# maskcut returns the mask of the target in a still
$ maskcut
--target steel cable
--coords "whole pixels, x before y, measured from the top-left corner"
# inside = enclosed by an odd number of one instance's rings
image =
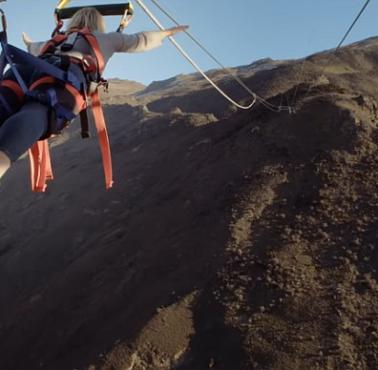
[[[225,70],[253,97],[253,102],[246,106],[241,105],[228,96],[215,82],[204,73],[198,65],[177,42],[174,38],[170,36],[169,39],[178,50],[207,81],[223,96],[234,105],[242,109],[249,109],[253,107],[257,101],[269,109],[276,112],[280,112],[285,110],[291,112],[293,108],[284,106],[276,106],[270,103],[263,98],[259,96],[248,87],[231,69],[226,67],[205,48],[196,38],[187,31],[184,31],[198,46],[218,64],[221,68]],[[159,21],[145,5],[142,0],[135,0],[142,9],[161,30],[166,30]],[[181,25],[155,0],[151,0],[163,13],[177,25]]]

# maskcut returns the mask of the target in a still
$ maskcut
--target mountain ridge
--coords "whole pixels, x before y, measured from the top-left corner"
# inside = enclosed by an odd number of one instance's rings
[[[244,70],[244,81],[254,91],[276,105],[285,104],[295,107],[295,114],[273,112],[258,104],[250,111],[237,111],[208,87],[182,86],[182,80],[173,78],[158,95],[139,96],[139,91],[126,97],[111,90],[105,104],[114,161],[115,185],[111,191],[104,190],[100,157],[96,139],[80,140],[78,125],[73,124],[58,140],[52,151],[55,179],[44,194],[31,194],[28,185],[28,161],[18,161],[0,184],[2,219],[0,225],[0,311],[1,368],[5,370],[37,369],[58,370],[100,370],[291,369],[373,369],[378,367],[378,255],[376,230],[378,219],[377,157],[378,151],[378,38],[343,47],[337,54],[327,51],[296,61],[286,61],[272,69]],[[238,100],[247,101],[251,98],[232,81],[220,78],[219,83]]]

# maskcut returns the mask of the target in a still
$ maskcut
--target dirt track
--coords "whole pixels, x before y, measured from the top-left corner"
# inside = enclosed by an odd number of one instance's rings
[[[257,73],[252,68],[246,78],[248,84],[276,103],[297,96],[297,114],[269,112],[261,106],[250,112],[235,112],[211,91],[190,78],[174,80],[152,92],[123,97],[108,96],[107,116],[110,122],[116,181],[113,191],[105,192],[96,140],[82,143],[75,127],[57,139],[53,154],[56,178],[44,195],[30,194],[28,186],[27,160],[19,161],[0,185],[2,215],[0,243],[0,369],[5,370],[144,370],[172,369],[183,370],[260,370],[345,369],[372,370],[378,368],[378,253],[377,249],[378,191],[377,178],[378,110],[378,41],[374,39],[343,49],[339,55],[324,53],[309,57],[304,65],[300,62],[283,63]],[[233,85],[224,80],[228,88],[240,94]]]

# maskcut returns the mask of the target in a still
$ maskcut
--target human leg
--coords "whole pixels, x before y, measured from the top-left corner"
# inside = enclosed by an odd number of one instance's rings
[[[6,154],[10,161],[14,162],[38,140],[45,134],[48,128],[48,118],[49,110],[47,106],[37,102],[31,102],[26,104],[21,110],[7,119],[0,128],[0,151]]]
[[[0,83],[0,125],[10,116],[19,110],[22,106],[24,102],[24,93],[19,85],[17,80],[12,70],[10,68],[4,75]],[[17,65],[17,69],[21,77],[24,81],[26,85],[28,85],[34,69],[31,66]]]
[[[19,110],[22,104],[22,101],[18,95],[8,86],[2,85],[3,81],[1,81],[0,84],[0,125],[10,116]]]
[[[48,133],[57,133],[65,127],[64,122],[60,119],[60,123],[55,125],[56,132],[50,127],[51,109],[48,105],[43,104],[39,102],[30,100],[26,102],[24,106],[17,112],[11,116],[2,124],[0,123],[0,154],[0,179],[7,170],[12,162],[16,161],[26,150],[30,149],[32,145]],[[60,104],[64,105],[66,109],[71,110],[75,115],[79,113],[78,107],[76,106],[76,102],[72,95],[62,87],[58,86],[53,87]],[[47,86],[41,86],[38,90],[43,93],[52,88],[50,84]]]

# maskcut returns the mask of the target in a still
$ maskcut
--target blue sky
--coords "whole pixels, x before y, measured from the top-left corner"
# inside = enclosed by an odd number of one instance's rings
[[[228,66],[244,65],[265,57],[277,59],[299,58],[318,51],[335,47],[366,0],[292,0],[288,1],[268,0],[160,0],[161,5],[171,12],[180,23],[190,25],[190,32],[195,36],[224,64]],[[169,78],[178,74],[193,72],[193,67],[181,57],[168,41],[160,48],[146,53],[117,55],[109,64],[106,73],[106,77],[116,77],[138,81],[147,84],[153,81]],[[2,6],[8,17],[9,41],[21,47],[21,31],[27,31],[33,40],[40,41],[48,38],[54,25],[52,14],[57,1],[53,0],[7,0]],[[378,0],[373,0],[345,43],[349,43],[378,34],[378,24],[376,20],[378,12]],[[176,38],[189,52],[196,61],[206,70],[217,66],[185,36],[180,35]],[[136,10],[136,16],[126,32],[132,33],[144,30],[157,29],[138,6],[134,3]],[[71,6],[118,2],[115,0],[71,0]],[[150,7],[167,27],[172,25],[148,0],[144,0],[145,4]],[[111,31],[117,27],[118,17],[108,17],[107,28]]]

